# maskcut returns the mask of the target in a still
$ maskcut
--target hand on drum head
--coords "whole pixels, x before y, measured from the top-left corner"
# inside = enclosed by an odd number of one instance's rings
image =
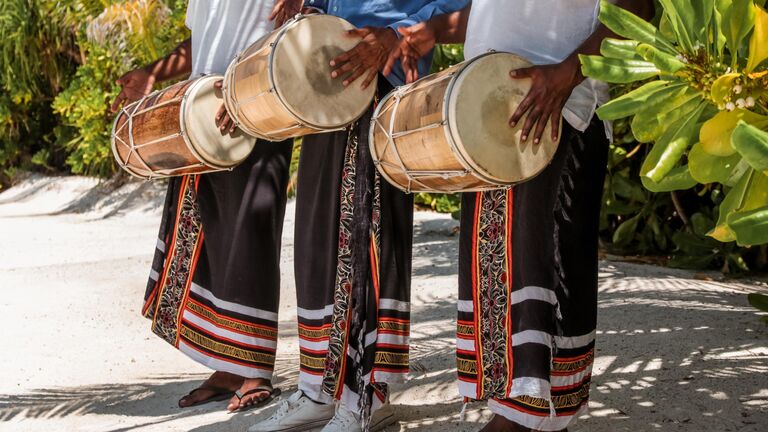
[[[361,39],[360,43],[345,53],[331,60],[330,65],[333,69],[331,76],[335,78],[344,78],[343,85],[347,86],[354,82],[361,77],[365,75],[361,88],[366,89],[384,66],[390,53],[394,49],[398,42],[397,36],[391,28],[372,27],[347,31],[347,36]]]
[[[433,28],[426,21],[409,27],[401,27],[397,30],[402,36],[399,42],[391,52],[387,61],[384,67],[383,74],[386,76],[391,73],[396,61],[400,60],[405,73],[406,83],[411,83],[415,81],[419,78],[418,65],[418,60],[430,52],[436,46],[436,36]]]
[[[552,122],[552,139],[557,142],[559,134],[558,127],[560,123],[563,109],[573,90],[585,78],[581,74],[579,65],[567,60],[562,63],[551,65],[537,66],[510,71],[511,79],[530,79],[532,83],[529,92],[510,119],[510,125],[514,128],[527,113],[521,136],[523,141],[527,141],[533,131],[535,144],[539,143],[547,125],[548,120]]]
[[[123,103],[128,104],[140,99],[151,92],[156,81],[156,79],[154,75],[142,68],[130,71],[119,78],[115,82],[123,87],[111,106],[111,110],[113,113],[117,112]]]
[[[269,21],[275,21],[275,28],[281,27],[284,23],[298,14],[301,13],[303,5],[303,0],[277,0],[269,17]]]
[[[230,116],[226,109],[225,105],[223,103],[216,114],[215,120],[217,125],[222,133],[232,134],[237,128],[236,124]],[[223,80],[215,82],[214,86],[217,90],[222,90]]]

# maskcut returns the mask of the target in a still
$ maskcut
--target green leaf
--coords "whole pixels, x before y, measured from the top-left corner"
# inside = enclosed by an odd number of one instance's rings
[[[646,159],[641,170],[641,175],[657,183],[661,181],[679,161],[687,149],[694,143],[699,131],[698,126],[699,118],[706,107],[706,103],[700,102],[690,115],[676,127],[670,127],[660,140],[656,142]]]
[[[641,55],[643,59],[654,64],[659,70],[672,74],[678,71],[686,66],[686,64],[675,56],[674,56],[662,51],[655,47],[648,44],[640,44],[637,48],[637,52]]]
[[[582,73],[586,76],[608,83],[629,83],[644,80],[658,75],[660,72],[653,63],[636,60],[627,60],[607,58],[600,56],[595,56],[579,55],[582,65]]]
[[[688,164],[692,177],[701,184],[716,183],[727,183],[738,163],[742,159],[740,155],[736,154],[724,157],[712,155],[705,151],[702,143],[698,143],[693,146],[688,155]]]
[[[768,133],[740,120],[736,128],[735,128],[731,137],[732,144],[735,149],[750,165],[754,169],[768,175]]]
[[[764,61],[768,58],[768,12],[756,5],[754,6],[755,20],[754,30],[750,41],[748,63],[746,69],[747,72],[752,72]]]
[[[636,50],[640,42],[635,41],[619,39],[607,38],[602,41],[600,52],[604,57],[617,59],[630,60],[643,60],[643,58],[638,54]]]
[[[668,192],[680,190],[686,190],[692,188],[698,183],[691,175],[689,168],[686,166],[678,166],[669,171],[669,172],[659,183],[645,176],[641,176],[641,181],[645,188],[652,192],[657,193]]]
[[[706,233],[710,231],[714,226],[714,221],[710,218],[704,214],[700,212],[695,212],[690,218],[691,225],[695,234],[700,237],[706,239]]]
[[[703,99],[700,93],[694,91],[686,87],[684,90],[674,94],[667,98],[647,104],[638,111],[632,121],[631,126],[633,134],[638,141],[646,143],[654,141],[660,138],[663,133],[679,120],[691,114],[701,103]]]
[[[638,215],[630,219],[625,221],[614,231],[613,240],[613,244],[620,247],[628,245],[634,238],[636,233],[640,215]]]
[[[720,111],[716,115],[705,122],[700,130],[699,139],[704,150],[711,155],[724,157],[733,155],[737,152],[732,143],[732,135],[738,124],[744,121],[761,127],[768,126],[768,116],[763,116],[744,109],[737,109],[733,111]]]
[[[735,234],[728,225],[728,216],[737,211],[743,206],[747,191],[751,182],[754,171],[750,171],[741,178],[737,183],[726,195],[719,207],[719,214],[718,221],[714,229],[707,234],[720,242],[730,242],[736,240]]]
[[[725,104],[733,95],[733,89],[735,82],[742,74],[737,73],[729,73],[718,77],[712,85],[711,92],[711,96],[715,104],[720,105]]]
[[[690,0],[659,0],[664,9],[664,12],[676,36],[678,42],[685,52],[690,53],[694,53],[694,43],[693,34],[690,33],[686,23],[690,23],[694,21],[694,12]]]
[[[735,235],[737,242],[740,246],[746,246],[759,245],[768,243],[768,206],[762,208],[749,211],[733,213],[728,218],[728,224]]]
[[[655,46],[671,54],[676,55],[677,51],[670,41],[660,34],[660,32],[650,23],[628,11],[605,0],[601,0],[600,7],[599,20],[611,30],[615,33],[624,38],[637,41]]]
[[[722,0],[718,2],[718,9],[721,11],[723,23],[723,32],[725,36],[729,50],[732,56],[736,57],[741,49],[742,43],[754,26],[754,13],[753,0]]]
[[[759,310],[764,312],[768,312],[768,296],[762,294],[752,293],[748,295],[748,300],[750,304],[755,308]]]
[[[666,81],[652,81],[601,106],[597,111],[599,118],[603,120],[614,120],[630,116],[634,114],[640,109],[646,107],[650,104],[657,104],[687,89],[686,84],[671,84]]]

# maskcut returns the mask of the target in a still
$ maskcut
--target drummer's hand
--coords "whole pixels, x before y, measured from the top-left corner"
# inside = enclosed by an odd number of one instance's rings
[[[525,142],[530,136],[533,129],[533,140],[535,144],[539,143],[543,134],[548,121],[552,121],[552,131],[551,136],[554,141],[558,140],[560,120],[562,111],[574,88],[580,84],[584,78],[581,73],[577,57],[575,62],[570,58],[559,64],[530,67],[511,71],[510,76],[514,79],[532,79],[532,84],[530,90],[510,119],[510,125],[514,128],[527,112],[527,117],[523,126],[521,138]]]
[[[226,109],[225,105],[223,103],[216,114],[215,118],[216,124],[219,128],[221,132],[229,134],[233,133],[237,129],[237,125],[230,116]],[[221,80],[214,83],[214,87],[219,90],[222,90],[223,80]]]
[[[361,29],[355,29],[347,32],[348,36],[363,39],[353,49],[331,60],[330,65],[333,69],[331,76],[335,78],[344,78],[343,85],[347,86],[362,76],[367,73],[361,85],[363,89],[367,88],[377,75],[379,70],[383,68],[390,53],[398,43],[398,37],[392,29],[379,27],[366,27]]]
[[[111,106],[111,110],[113,113],[117,112],[123,103],[128,104],[140,99],[151,92],[156,81],[155,76],[143,68],[139,68],[131,71],[125,74],[116,80],[117,84],[123,86],[120,92]]]
[[[422,22],[409,27],[401,27],[397,29],[401,36],[399,43],[391,52],[382,73],[386,76],[390,74],[397,60],[400,60],[404,70],[407,84],[415,81],[419,78],[418,67],[418,60],[430,52],[436,46],[436,38],[435,31],[428,22]]]
[[[275,21],[275,27],[281,27],[285,22],[302,12],[303,0],[277,0],[269,17],[269,21]]]

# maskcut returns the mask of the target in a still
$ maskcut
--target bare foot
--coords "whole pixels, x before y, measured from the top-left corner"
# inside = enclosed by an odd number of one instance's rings
[[[215,397],[225,391],[234,392],[242,385],[244,378],[230,373],[217,371],[212,374],[199,388],[188,395],[181,398],[178,402],[179,408],[184,408],[189,407],[201,402]]]
[[[270,392],[265,390],[248,394],[241,399],[234,395],[228,404],[227,409],[229,412],[233,412],[243,408],[245,408],[263,401],[270,396]],[[271,381],[266,379],[258,378],[254,379],[245,379],[239,388],[240,394],[245,394],[249,391],[260,387],[271,386]]]
[[[491,420],[480,432],[535,432],[534,430],[524,427],[505,418],[505,417],[499,415],[495,415]],[[565,429],[559,432],[567,432],[567,429]]]

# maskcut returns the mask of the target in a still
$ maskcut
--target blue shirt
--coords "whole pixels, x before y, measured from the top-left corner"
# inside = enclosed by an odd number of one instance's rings
[[[462,9],[469,4],[470,0],[305,0],[305,6],[316,8],[330,15],[341,17],[357,27],[361,28],[367,26],[392,28],[398,36],[397,28],[411,26],[428,20],[434,16],[453,12]],[[387,79],[393,86],[404,85],[404,74],[399,61]],[[428,74],[431,66],[432,58],[432,52],[418,61],[419,76],[424,76]]]

